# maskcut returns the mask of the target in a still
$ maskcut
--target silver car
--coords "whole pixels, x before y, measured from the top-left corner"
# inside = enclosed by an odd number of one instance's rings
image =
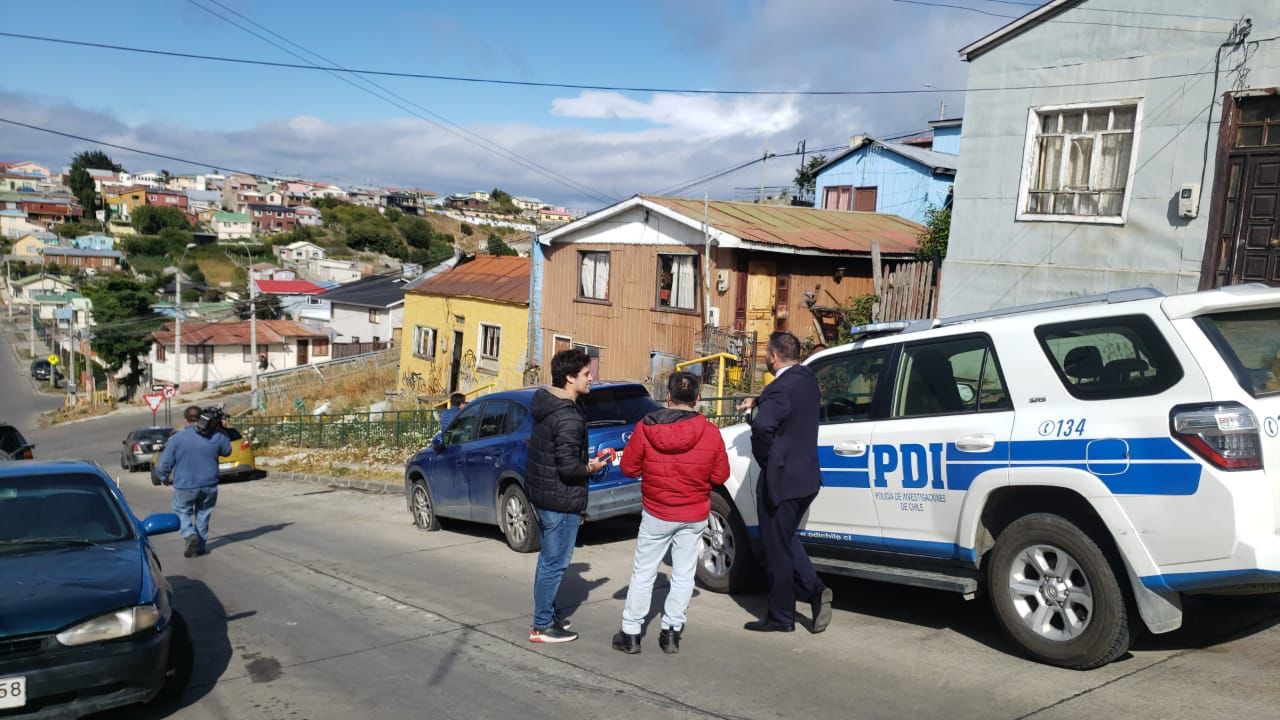
[[[175,431],[172,427],[153,426],[135,429],[122,442],[121,461],[121,468],[130,471],[148,467],[151,463],[152,454],[163,450],[167,440]]]

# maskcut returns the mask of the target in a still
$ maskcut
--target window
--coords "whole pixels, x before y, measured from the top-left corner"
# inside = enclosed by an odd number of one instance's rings
[[[1269,96],[1267,97],[1247,97],[1236,99],[1239,106],[1239,118],[1235,143],[1235,147],[1280,146],[1280,97]]]
[[[1280,309],[1272,308],[1213,313],[1196,318],[1198,323],[1226,361],[1243,388],[1255,397],[1274,394],[1280,391]]]
[[[639,421],[648,413],[659,407],[643,386],[621,386],[605,389],[598,389],[581,398],[580,402],[588,427],[598,427],[631,425]]]
[[[841,423],[867,420],[873,417],[875,397],[882,371],[889,354],[888,348],[875,348],[867,350],[856,351],[820,360],[810,366],[818,382],[821,400],[820,419],[821,423]]]
[[[251,345],[242,345],[242,362],[247,363],[253,362],[254,359],[251,350]]]
[[[507,420],[509,412],[508,402],[503,401],[490,401],[485,403],[479,426],[477,438],[487,438],[502,435],[507,432]]]
[[[600,373],[601,355],[602,348],[595,346],[577,343],[572,343],[572,347],[583,350],[589,356],[590,360],[589,368],[590,368],[592,377],[599,381],[601,377]]]
[[[480,323],[480,357],[484,359],[498,360],[500,354],[501,330],[499,326]]]
[[[166,347],[162,344],[156,344],[156,362],[166,362]]]
[[[194,345],[186,347],[187,359],[188,364],[211,364],[213,360],[214,348],[211,346],[203,346]]]
[[[453,445],[470,441],[475,433],[476,427],[480,419],[481,410],[483,405],[473,403],[461,411],[448,426],[444,433],[442,440],[444,445]]]
[[[899,365],[896,397],[893,406],[893,417],[910,417],[957,413],[1009,410],[1013,408],[1004,386],[997,360],[989,339],[985,335],[910,345],[904,348]]]
[[[697,305],[697,255],[673,255],[659,254],[658,259],[658,293],[657,304],[659,308],[676,309],[694,311]]]
[[[370,308],[369,311],[368,320],[370,324],[380,324],[379,316],[379,312],[377,308]]]
[[[1111,399],[1155,395],[1171,387],[1181,379],[1182,371],[1171,349],[1153,322],[1145,314],[1100,318],[1038,327],[1035,332],[1043,350],[1066,388],[1074,397],[1085,400]]]
[[[877,204],[877,196],[878,192],[876,186],[870,186],[866,187],[858,187],[854,189],[852,210],[863,212],[875,212]]]
[[[822,207],[829,210],[850,210],[852,206],[851,202],[852,198],[852,186],[844,185],[846,186],[830,186],[825,188]]]
[[[512,402],[510,405],[510,411],[508,416],[506,428],[508,432],[517,432],[529,414],[529,410],[524,406],[517,402]]]
[[[329,339],[325,338],[312,339],[312,356],[329,356]]]
[[[605,301],[609,300],[608,288],[609,282],[610,256],[609,252],[584,251],[579,253],[579,298],[583,299]]]
[[[1124,222],[1128,187],[1133,171],[1131,162],[1141,110],[1139,100],[1114,103],[1035,108],[1030,111],[1018,220],[1062,220],[1082,222],[1118,223]]]
[[[413,354],[418,357],[433,361],[436,354],[436,341],[437,333],[436,329],[419,325],[415,325],[414,329]]]

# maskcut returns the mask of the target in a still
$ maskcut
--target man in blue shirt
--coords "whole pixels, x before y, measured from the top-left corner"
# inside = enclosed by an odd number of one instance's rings
[[[449,407],[439,413],[440,425],[440,431],[444,431],[457,415],[467,406],[466,395],[460,392],[455,392],[450,396]]]
[[[179,516],[182,536],[186,541],[185,557],[189,558],[206,553],[210,518],[217,500],[219,457],[230,455],[231,449],[227,435],[220,428],[207,437],[198,432],[197,426],[201,413],[200,407],[190,406],[183,413],[188,426],[170,437],[162,454],[157,472],[160,482],[173,485],[173,511]]]

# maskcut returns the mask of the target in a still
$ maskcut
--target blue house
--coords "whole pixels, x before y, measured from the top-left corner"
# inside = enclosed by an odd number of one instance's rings
[[[114,250],[115,239],[113,237],[101,234],[89,234],[76,237],[71,240],[71,245],[77,249],[86,250],[95,250],[110,251]]]
[[[961,118],[931,121],[932,137],[923,142],[887,142],[856,135],[849,147],[829,159],[816,170],[815,205],[822,209],[863,211],[894,214],[921,224],[926,222],[925,212],[930,207],[941,207],[949,205],[959,159]]]

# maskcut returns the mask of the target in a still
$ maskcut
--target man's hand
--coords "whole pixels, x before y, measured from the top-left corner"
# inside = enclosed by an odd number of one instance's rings
[[[594,474],[598,472],[603,468],[607,466],[607,463],[599,459],[590,459],[587,464],[587,470],[588,474]]]
[[[755,398],[748,397],[744,399],[738,404],[737,409],[740,412],[747,412],[755,407]]]

